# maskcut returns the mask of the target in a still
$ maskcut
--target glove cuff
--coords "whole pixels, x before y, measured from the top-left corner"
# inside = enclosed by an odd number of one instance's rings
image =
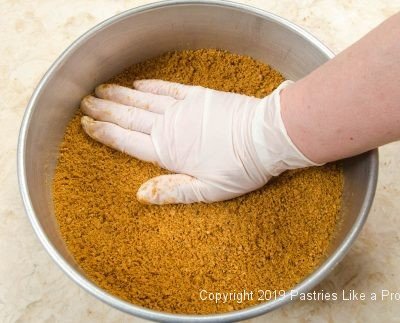
[[[287,80],[280,84],[278,88],[274,90],[271,94],[262,100],[256,108],[252,122],[252,136],[255,150],[258,158],[267,174],[272,176],[276,176],[286,170],[314,166],[320,166],[324,164],[317,164],[306,157],[294,144],[288,134],[281,116],[280,91],[295,82]]]

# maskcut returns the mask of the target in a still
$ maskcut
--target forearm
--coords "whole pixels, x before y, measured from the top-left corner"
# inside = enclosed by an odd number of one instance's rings
[[[355,155],[387,143],[400,139],[400,13],[390,18],[359,41],[319,68],[283,91],[281,95],[281,108],[282,118],[288,133],[294,143],[306,157],[318,163],[323,163]]]

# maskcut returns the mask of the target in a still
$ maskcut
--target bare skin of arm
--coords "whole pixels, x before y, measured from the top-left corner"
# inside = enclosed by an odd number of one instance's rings
[[[281,92],[281,114],[288,133],[294,143],[306,157],[317,163],[324,163],[352,156],[400,139],[400,12],[390,18],[353,45],[325,64]]]

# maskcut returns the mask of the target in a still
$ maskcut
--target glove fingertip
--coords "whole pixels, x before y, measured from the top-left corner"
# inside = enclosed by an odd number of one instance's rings
[[[155,178],[148,181],[141,185],[137,192],[136,196],[139,202],[143,204],[154,204],[158,205],[171,204],[179,203],[179,201],[171,195],[171,188],[166,187]]]

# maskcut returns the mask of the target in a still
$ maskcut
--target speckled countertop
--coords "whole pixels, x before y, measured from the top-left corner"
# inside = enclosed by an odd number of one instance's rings
[[[100,302],[70,281],[50,258],[37,239],[24,212],[18,189],[16,170],[16,152],[18,131],[25,107],[34,88],[44,73],[61,52],[76,38],[94,25],[119,12],[151,1],[142,0],[124,1],[43,0],[39,1],[1,0],[0,5],[0,139],[0,322],[145,322],[120,312]],[[319,322],[323,321],[360,322],[400,322],[400,142],[380,148],[380,173],[376,197],[368,220],[360,236],[347,256],[316,290],[322,289],[331,293],[347,291],[380,293],[383,289],[399,294],[397,299],[354,301],[297,301],[271,313],[248,321],[251,322]],[[278,14],[306,28],[334,51],[339,52],[358,39],[385,19],[400,9],[400,0],[371,0],[277,1],[249,0],[243,2]]]

